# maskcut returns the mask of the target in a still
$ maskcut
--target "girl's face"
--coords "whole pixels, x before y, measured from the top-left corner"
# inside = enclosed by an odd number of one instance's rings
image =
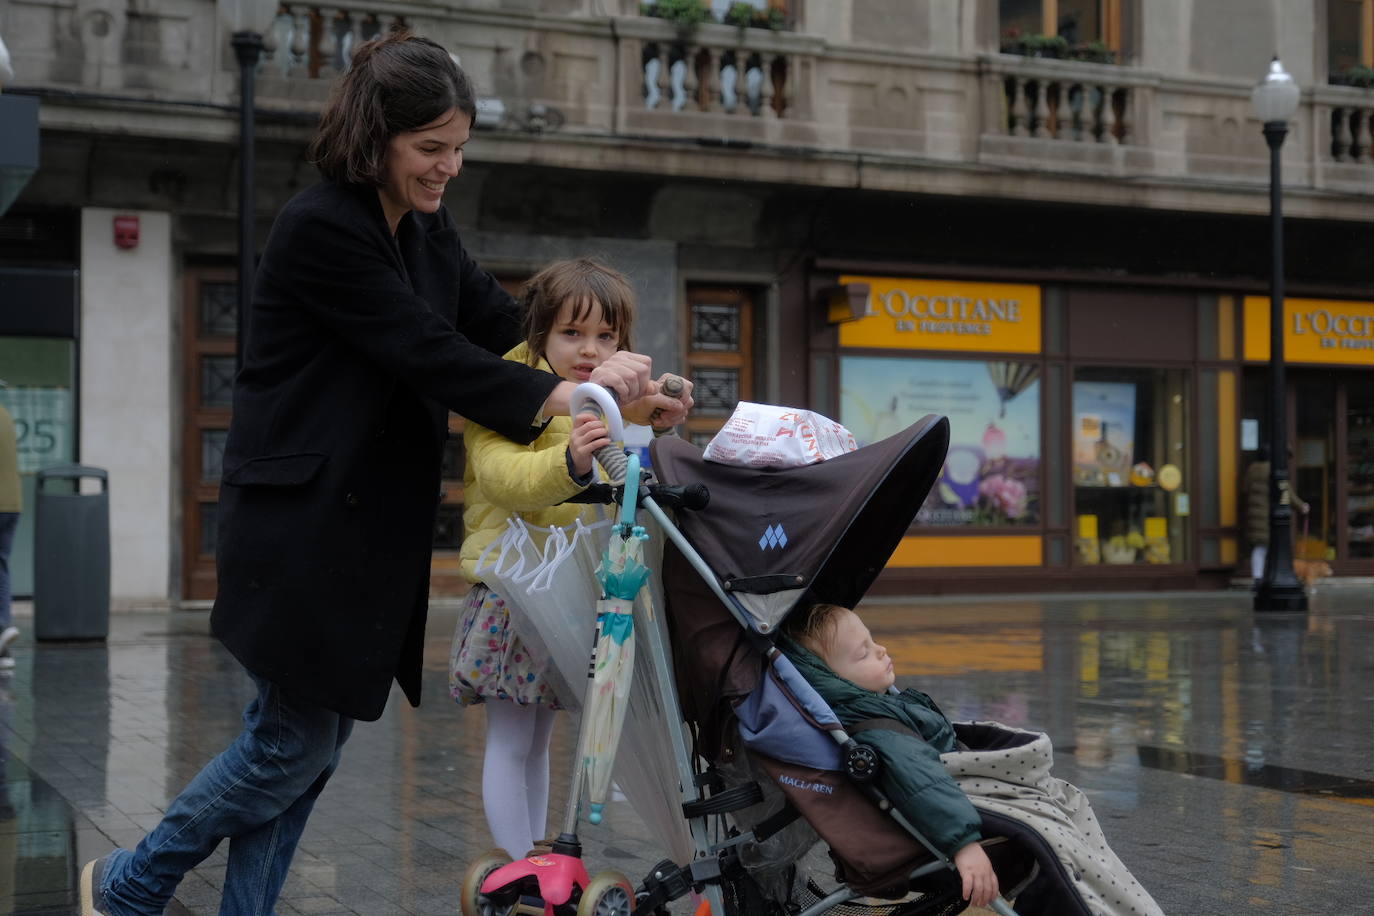
[[[384,173],[384,183],[379,193],[390,230],[394,234],[401,218],[412,209],[431,214],[439,210],[447,181],[457,176],[462,167],[462,150],[470,135],[471,118],[455,108],[441,115],[434,121],[418,129],[397,134],[389,142]]]
[[[868,628],[854,612],[846,610],[838,614],[834,630],[824,647],[823,657],[829,667],[838,675],[865,689],[881,693],[895,682],[894,666],[884,647],[874,641]]]
[[[562,304],[546,339],[543,354],[555,373],[566,380],[577,382],[588,381],[593,370],[618,350],[618,335],[606,321],[599,302],[592,301],[589,306],[579,310],[571,298]]]

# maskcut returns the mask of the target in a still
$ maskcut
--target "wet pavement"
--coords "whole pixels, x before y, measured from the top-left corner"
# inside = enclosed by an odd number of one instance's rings
[[[1374,587],[1327,585],[1317,594],[1307,615],[1255,615],[1247,593],[874,600],[860,610],[896,657],[903,680],[932,694],[952,718],[989,718],[1049,732],[1056,746],[1055,772],[1086,790],[1117,853],[1169,914],[1374,913]],[[204,611],[116,613],[106,644],[35,644],[25,617],[15,672],[0,684],[0,913],[72,913],[77,872],[84,860],[138,840],[200,766],[232,740],[252,688],[243,673],[210,636]],[[424,704],[412,710],[398,694],[380,722],[359,725],[307,828],[280,903],[279,913],[453,914],[465,866],[490,846],[481,812],[479,777],[483,715],[447,700],[445,666],[456,607],[443,605],[431,614]],[[663,853],[626,806],[613,804],[604,825],[583,830],[591,869],[619,868],[637,882]],[[223,848],[187,877],[177,898],[192,913],[215,913],[224,864]],[[554,761],[571,756],[572,719],[563,715],[555,732]],[[566,790],[556,762],[552,823],[558,819]]]

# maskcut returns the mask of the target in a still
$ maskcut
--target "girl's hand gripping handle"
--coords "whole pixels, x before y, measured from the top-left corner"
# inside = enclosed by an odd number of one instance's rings
[[[624,441],[624,429],[618,405],[613,392],[595,383],[585,382],[578,385],[570,398],[571,410],[573,417],[585,412],[593,415],[605,423],[611,439],[611,444],[600,448],[595,455],[596,460],[606,471],[613,483],[623,483],[627,464]]]

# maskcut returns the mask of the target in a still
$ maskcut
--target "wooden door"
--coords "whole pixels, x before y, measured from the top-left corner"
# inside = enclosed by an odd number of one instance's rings
[[[689,285],[686,291],[685,326],[686,353],[683,363],[693,383],[694,408],[685,425],[684,435],[696,444],[703,446],[714,436],[741,400],[752,400],[754,389],[753,375],[754,297],[749,291],[736,287]]]
[[[182,467],[183,495],[182,570],[181,592],[183,600],[212,600],[216,591],[215,554],[219,483],[231,410],[235,357],[238,287],[236,270],[229,267],[186,268],[183,321],[184,361],[183,401],[185,408]]]

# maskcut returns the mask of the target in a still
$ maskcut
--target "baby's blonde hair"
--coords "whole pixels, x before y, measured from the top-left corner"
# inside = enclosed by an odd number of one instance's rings
[[[784,624],[784,633],[794,640],[824,659],[831,647],[838,624],[838,616],[841,612],[851,610],[842,606],[828,603],[814,604],[804,612],[792,615]]]

